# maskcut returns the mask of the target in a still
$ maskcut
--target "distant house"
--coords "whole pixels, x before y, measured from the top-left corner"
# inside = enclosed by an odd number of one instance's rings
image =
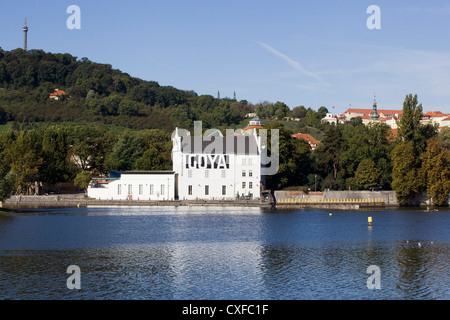
[[[446,117],[448,118],[444,118],[440,123],[440,130],[444,127],[450,127],[450,117]]]
[[[296,133],[298,134],[293,134],[292,137],[294,137],[298,139],[302,139],[307,141],[309,144],[312,150],[315,150],[320,142],[309,134]]]
[[[249,122],[249,125],[243,129],[245,135],[253,135],[255,130],[259,129],[263,129],[263,123],[261,119],[257,117],[253,117]]]
[[[338,121],[338,118],[331,113],[327,113],[325,117],[321,119],[321,123],[325,123],[337,125]]]
[[[61,97],[66,95],[65,91],[63,90],[57,89],[57,88],[53,91],[55,92],[50,93],[49,96],[50,99],[59,100]]]
[[[439,111],[430,111],[428,112],[423,114],[423,116],[421,122],[424,124],[431,124],[433,125],[438,124],[439,127],[442,127],[449,126],[449,119],[450,114],[445,114]]]
[[[100,200],[175,200],[176,196],[176,174],[172,171],[125,171],[121,172],[111,172],[105,177],[97,177],[93,178],[88,188],[88,196]]]

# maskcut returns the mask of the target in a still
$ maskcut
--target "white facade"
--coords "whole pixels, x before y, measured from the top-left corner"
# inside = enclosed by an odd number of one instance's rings
[[[261,184],[261,163],[260,140],[256,135],[247,136],[241,135],[206,137],[198,136],[192,137],[188,134],[181,136],[177,128],[173,140],[173,149],[172,153],[173,171],[177,173],[178,183],[178,199],[183,200],[194,200],[198,199],[215,200],[230,200],[244,196],[251,199],[259,199]]]
[[[321,123],[323,123],[328,122],[326,123],[337,125],[338,121],[337,117],[333,116],[333,114],[331,113],[327,113],[325,117],[321,119]]]
[[[175,200],[175,182],[176,180],[174,172],[170,171],[130,171],[126,172],[121,172],[119,177],[109,178],[107,183],[98,183],[94,181],[91,184],[88,189],[88,195],[89,197],[101,200]]]

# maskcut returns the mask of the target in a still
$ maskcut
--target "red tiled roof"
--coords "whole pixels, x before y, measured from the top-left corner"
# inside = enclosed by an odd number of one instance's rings
[[[450,115],[450,114],[445,114],[440,111],[430,111],[424,114],[423,115],[423,116],[436,117],[442,117]]]
[[[55,92],[51,93],[50,92],[50,96],[57,96],[66,95],[66,94],[64,90],[59,90],[55,89]]]
[[[308,143],[317,145],[318,144],[321,142],[319,141],[313,137],[309,134],[304,134],[298,133],[296,134],[292,134],[292,138],[293,137],[300,139],[303,139],[307,141]]]
[[[251,129],[263,129],[263,126],[255,125],[250,125],[243,129],[245,131]]]
[[[399,110],[381,109],[377,109],[377,111],[379,114],[383,114],[385,116],[392,116],[396,114],[398,114],[400,117],[403,113],[403,110]],[[370,113],[374,110],[372,109],[362,109],[350,108],[345,111],[345,113],[359,113],[365,115],[370,115]]]
[[[398,129],[391,129],[387,132],[389,132],[388,135],[388,140],[392,142],[393,141],[395,140],[398,134]],[[389,135],[390,132],[390,137]]]

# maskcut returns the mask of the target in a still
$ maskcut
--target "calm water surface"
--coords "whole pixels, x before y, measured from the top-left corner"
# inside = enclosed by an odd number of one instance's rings
[[[267,211],[259,208],[199,207],[89,207],[91,208],[39,210],[16,213],[0,213],[0,299],[271,299],[450,299],[450,231],[450,210],[428,213],[418,210],[334,211],[331,217],[329,211],[313,210],[288,210]],[[69,275],[66,271],[69,265],[77,265],[81,270],[81,290],[69,290],[65,284]],[[381,271],[381,290],[367,289],[367,267],[377,265]],[[368,228],[367,216],[373,216],[373,227]]]

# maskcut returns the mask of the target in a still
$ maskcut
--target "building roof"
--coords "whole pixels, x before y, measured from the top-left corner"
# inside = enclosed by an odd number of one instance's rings
[[[263,129],[263,126],[255,125],[250,125],[246,127],[242,130],[246,131],[252,129]]]
[[[398,130],[397,128],[395,129],[390,129],[388,132],[388,140],[392,142],[393,140],[394,142],[398,135]]]
[[[308,134],[296,133],[298,134],[294,134],[291,136],[299,139],[303,139],[307,141],[308,143],[317,145],[318,144],[321,142],[319,141],[313,137],[309,134]]]
[[[398,116],[402,116],[403,110],[380,109],[377,109],[378,114],[385,116],[392,116],[397,114]],[[346,114],[355,114],[370,115],[370,113],[374,110],[372,109],[364,109],[350,108],[345,111]]]
[[[50,92],[50,96],[59,96],[66,95],[65,91],[63,90],[55,89],[55,91],[51,93]]]
[[[229,135],[224,137],[211,137],[210,140],[201,136],[185,136],[181,137],[181,149],[183,153],[190,154],[225,154],[248,155],[259,155],[259,150],[255,136],[251,135],[247,136],[243,135]]]
[[[442,117],[449,116],[450,114],[445,114],[440,111],[430,111],[422,115],[425,117]]]
[[[148,175],[165,174],[169,174],[167,175],[173,174],[176,172],[174,171],[167,171],[162,170],[158,171],[122,171],[118,172],[122,175],[131,174],[137,174],[142,175],[146,174]]]

